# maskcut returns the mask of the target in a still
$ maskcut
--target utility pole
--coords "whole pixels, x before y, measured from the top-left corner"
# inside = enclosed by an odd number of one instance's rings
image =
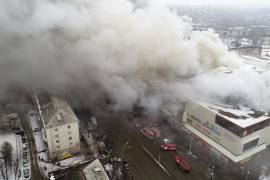
[[[193,139],[191,133],[188,135],[190,135],[190,139],[189,148],[188,155],[192,155],[192,150],[191,152],[192,146],[192,141]]]
[[[124,157],[124,153],[126,149],[130,149],[131,147],[128,142],[128,141],[122,146],[121,151],[121,157],[123,161]]]

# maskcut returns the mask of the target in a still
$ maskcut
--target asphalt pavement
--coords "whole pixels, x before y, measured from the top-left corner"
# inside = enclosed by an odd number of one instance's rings
[[[184,139],[183,134],[177,134],[170,128],[166,129],[167,135],[174,134],[174,138],[178,145],[178,150],[175,152],[168,152],[160,149],[160,145],[162,141],[162,138],[157,138],[153,140],[147,138],[132,124],[124,114],[119,114],[115,115],[112,113],[104,112],[96,115],[98,120],[98,127],[97,132],[104,131],[108,133],[108,137],[114,142],[114,156],[120,157],[124,156],[124,159],[127,160],[132,169],[129,172],[129,180],[204,180],[211,179],[209,171],[210,166],[209,161],[202,161],[202,158],[212,160],[211,154],[206,155],[204,157],[188,156],[188,142],[181,140]],[[176,155],[180,155],[186,158],[191,165],[191,173],[184,173],[177,165],[174,159]],[[215,174],[213,179],[224,180],[240,180],[238,175],[232,174],[228,174],[227,171],[222,171]],[[123,148],[127,141],[132,148]],[[144,147],[149,151],[151,155],[145,151],[143,147]],[[193,148],[198,148],[194,141]],[[161,168],[156,161],[159,161],[162,166]]]
[[[177,153],[175,152],[165,152],[160,149],[158,143],[143,136],[136,128],[129,127],[123,122],[128,120],[123,117],[119,116],[121,115],[104,117],[105,112],[101,117],[97,117],[99,124],[99,129],[96,131],[103,131],[107,132],[109,137],[114,143],[114,155],[118,157],[124,156],[124,159],[127,160],[131,168],[129,172],[129,179],[138,180],[198,180],[200,179],[205,180],[207,177],[207,169],[204,167],[200,167],[201,170],[196,169],[189,174],[184,173],[176,164],[174,158]],[[158,161],[160,158],[160,163],[165,169],[164,171],[153,158],[153,157]],[[152,157],[146,152],[142,146],[144,146],[152,155]],[[125,148],[124,146],[127,141],[131,148]]]

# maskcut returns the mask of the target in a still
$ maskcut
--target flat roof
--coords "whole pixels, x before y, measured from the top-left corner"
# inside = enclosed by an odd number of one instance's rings
[[[221,116],[227,120],[243,128],[253,125],[266,120],[270,119],[270,117],[268,113],[260,111],[256,111],[246,107],[234,106],[225,104],[217,103],[211,103],[200,101],[194,101],[198,104],[208,109]]]
[[[96,159],[83,169],[83,172],[87,180],[109,180],[109,178],[106,173],[106,172],[103,167],[100,161],[98,160],[100,159]]]
[[[213,147],[221,153],[230,159],[234,162],[237,163],[243,161],[248,158],[261,151],[265,149],[266,149],[266,145],[264,144],[261,145],[251,149],[245,152],[240,155],[235,155],[228,150],[224,147],[214,141],[196,129],[191,126],[192,125],[186,124],[185,123],[185,127],[194,134],[199,137],[206,142],[211,146]]]

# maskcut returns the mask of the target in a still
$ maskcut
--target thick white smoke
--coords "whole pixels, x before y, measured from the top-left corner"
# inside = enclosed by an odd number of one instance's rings
[[[226,66],[237,67],[240,63],[240,59],[228,53],[218,36],[213,31],[201,32],[192,32],[191,18],[180,17],[169,11],[166,7],[141,3],[144,1],[120,0],[24,0],[0,0],[0,78],[2,90],[13,84],[25,84],[48,91],[57,93],[76,92],[88,99],[93,99],[105,95],[112,99],[116,108],[128,108],[137,103],[151,110],[155,110],[164,102],[170,102],[177,103],[191,97],[200,95],[214,97],[221,99],[231,94],[247,94],[249,99],[257,98],[259,88],[250,94],[245,86],[250,85],[250,81],[243,80],[241,74],[230,77],[217,77],[209,75],[201,75],[213,68],[220,66]],[[268,89],[261,81],[262,88]],[[237,81],[236,91],[233,81]],[[258,80],[251,78],[246,80]]]

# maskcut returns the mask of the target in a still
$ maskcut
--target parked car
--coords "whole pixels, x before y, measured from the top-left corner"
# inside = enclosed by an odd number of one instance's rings
[[[153,139],[154,137],[154,133],[149,127],[145,127],[140,130],[142,133],[143,134],[150,139]]]
[[[155,137],[160,137],[161,135],[160,130],[158,128],[152,127],[151,129],[154,134]]]
[[[191,168],[191,167],[187,161],[187,160],[180,156],[176,156],[175,159],[176,162],[179,167],[185,172],[190,172]]]
[[[28,167],[28,165],[29,161],[27,159],[23,159],[23,167]]]
[[[25,143],[27,142],[25,137],[22,137],[22,142]]]
[[[28,151],[28,148],[27,147],[23,147],[23,151]]]
[[[37,132],[42,130],[39,128],[35,128],[33,132]]]
[[[29,178],[30,177],[30,173],[29,169],[25,169],[23,170],[24,178]]]
[[[23,159],[27,159],[27,152],[23,152]]]
[[[177,145],[175,144],[170,144],[172,143],[168,144],[170,143],[166,144],[161,144],[161,146],[160,146],[162,150],[169,151],[167,150],[175,151],[177,147]]]
[[[22,136],[22,137],[25,136],[25,132],[22,130],[18,130],[20,131],[16,131],[15,134]]]
[[[23,146],[23,148],[28,148],[28,147],[27,143],[24,143]]]

